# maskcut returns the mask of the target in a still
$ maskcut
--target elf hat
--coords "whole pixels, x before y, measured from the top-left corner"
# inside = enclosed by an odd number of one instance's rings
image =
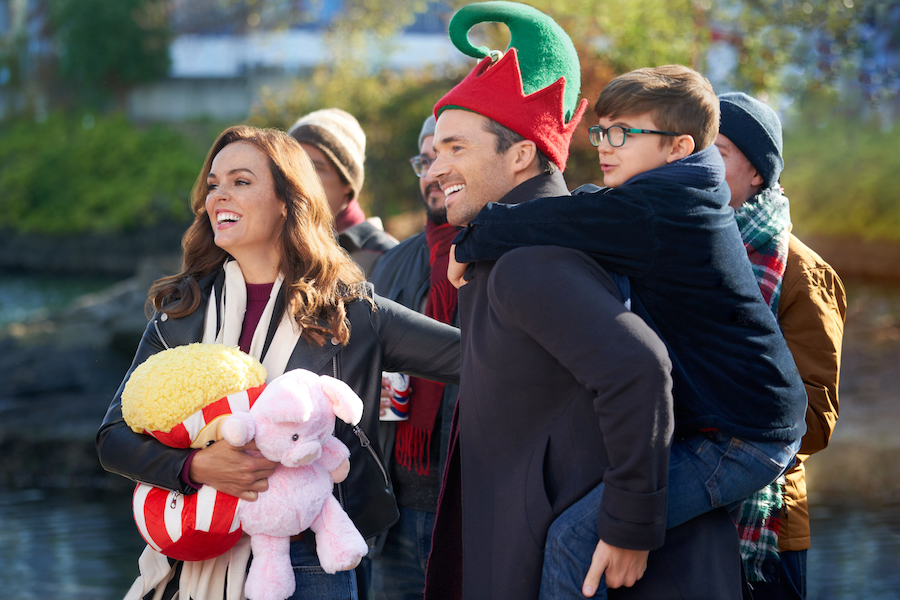
[[[450,91],[435,106],[434,113],[437,118],[445,109],[460,109],[472,111],[495,121],[535,143],[540,150],[561,169],[565,169],[572,135],[587,107],[587,100],[577,101],[580,94],[580,62],[571,39],[553,19],[538,10],[524,4],[499,0],[467,5],[454,14],[449,25],[449,37],[458,49],[469,56],[482,59],[467,77]],[[509,28],[511,36],[509,47],[505,54],[482,47],[475,48],[468,40],[468,30],[480,22],[502,22]]]

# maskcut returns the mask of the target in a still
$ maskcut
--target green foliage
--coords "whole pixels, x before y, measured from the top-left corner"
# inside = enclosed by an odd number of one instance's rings
[[[900,170],[900,155],[894,149],[900,147],[900,127],[885,130],[856,115],[838,114],[832,102],[822,106],[810,101],[803,104],[785,128],[785,168],[781,181],[791,202],[792,218],[796,231],[868,239],[900,240],[900,199],[896,187],[896,175]]]
[[[190,190],[205,156],[205,149],[173,130],[159,126],[138,130],[122,116],[95,117],[91,115],[78,116],[55,113],[39,124],[22,118],[0,126],[0,187],[4,192],[0,197],[0,211],[4,216],[4,225],[18,231],[62,234],[119,231],[175,222],[184,222],[192,218],[188,202]]]
[[[50,13],[61,55],[59,67],[61,75],[86,91],[99,88],[118,92],[130,85],[159,79],[167,74],[170,63],[168,50],[171,34],[166,23],[166,0],[51,0]]]
[[[250,119],[253,125],[278,127],[286,130],[300,117],[319,108],[334,107],[344,109],[356,117],[366,134],[365,181],[360,201],[372,215],[389,216],[420,207],[418,184],[407,159],[418,153],[417,140],[424,119],[432,112],[434,104],[460,79],[458,75],[449,76],[428,72],[399,72],[384,70],[371,75],[361,64],[345,62],[332,66],[320,66],[309,78],[297,82],[289,91],[278,93],[270,90],[262,94],[263,101]]]

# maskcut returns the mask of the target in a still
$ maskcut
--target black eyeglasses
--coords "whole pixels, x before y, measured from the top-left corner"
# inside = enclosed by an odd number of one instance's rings
[[[677,136],[682,134],[672,132],[642,129],[628,128],[618,125],[605,128],[598,125],[589,127],[589,136],[591,144],[596,147],[600,145],[604,139],[607,139],[610,145],[614,147],[620,147],[625,143],[628,134],[653,134],[671,136]]]
[[[409,159],[413,169],[417,177],[421,178],[426,175],[430,167],[433,163],[435,159],[430,158],[426,155],[422,154],[413,157]]]

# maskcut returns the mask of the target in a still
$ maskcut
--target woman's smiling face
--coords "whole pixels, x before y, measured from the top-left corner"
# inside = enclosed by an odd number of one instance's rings
[[[286,205],[277,197],[267,155],[251,143],[240,141],[225,146],[213,159],[207,182],[206,210],[213,230],[216,245],[229,253],[240,263],[242,257],[280,256],[278,242],[286,216]]]

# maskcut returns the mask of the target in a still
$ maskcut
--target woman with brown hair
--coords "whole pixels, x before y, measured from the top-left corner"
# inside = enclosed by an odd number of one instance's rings
[[[122,417],[121,394],[132,371],[152,355],[171,347],[200,342],[237,346],[262,361],[270,380],[291,369],[302,368],[343,379],[363,400],[365,407],[359,430],[338,422],[335,433],[351,450],[351,470],[347,479],[335,488],[339,500],[365,538],[372,538],[396,521],[397,511],[377,440],[381,371],[398,371],[449,383],[459,378],[459,331],[375,295],[356,265],[335,241],[328,204],[311,162],[295,139],[280,131],[238,125],[224,131],[211,148],[192,192],[193,223],[183,238],[183,268],[180,274],[158,280],[149,291],[148,307],[154,310],[130,369],[113,400],[97,436],[98,455],[105,469],[132,479],[189,495],[204,485],[251,502],[265,489],[275,464],[222,441],[198,450],[171,448],[129,429]],[[211,561],[174,563],[148,548],[141,559],[141,574],[128,597],[169,598],[179,589],[181,598],[241,598],[248,552],[241,542],[235,549]],[[297,581],[294,598],[357,598],[353,570],[328,576],[319,566],[312,533],[308,531],[291,542],[291,557]]]

